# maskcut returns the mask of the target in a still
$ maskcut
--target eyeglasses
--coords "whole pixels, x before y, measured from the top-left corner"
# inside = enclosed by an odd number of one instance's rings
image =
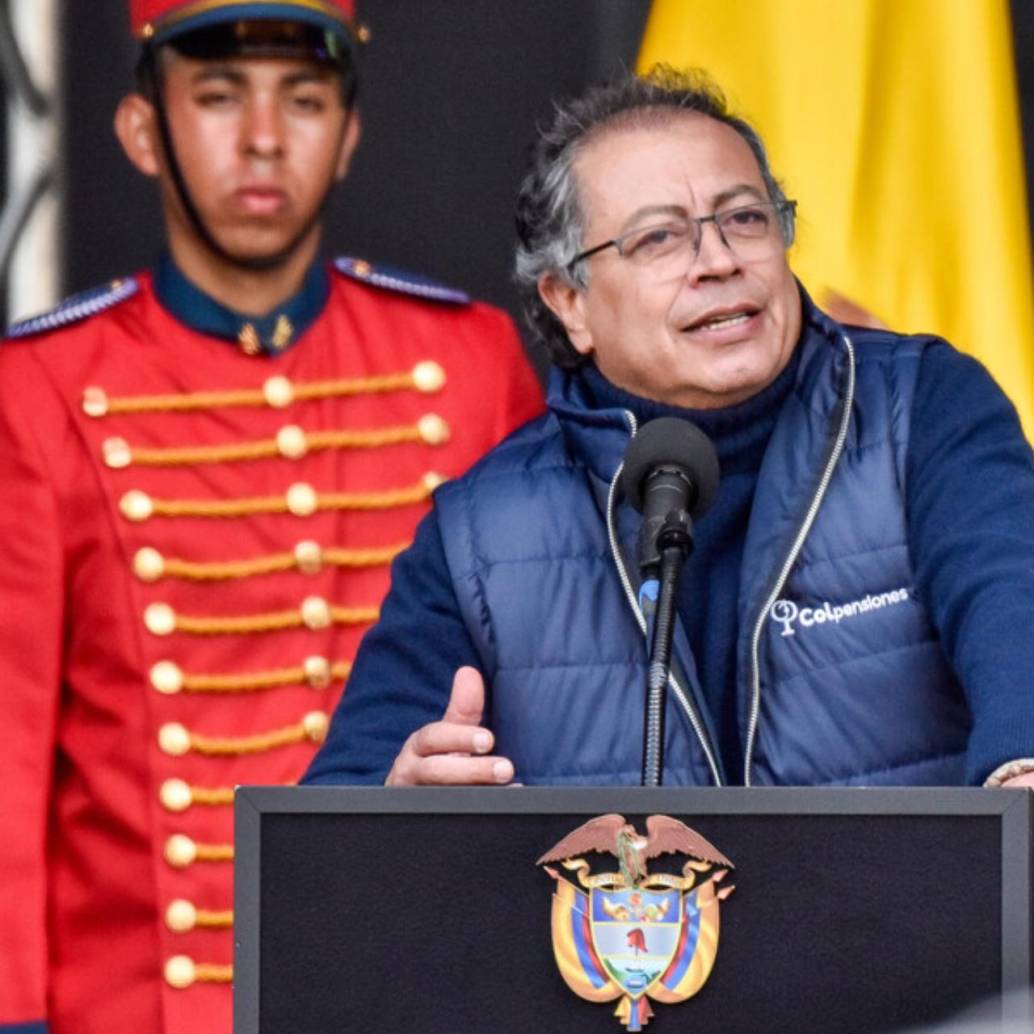
[[[681,260],[689,250],[693,259],[699,253],[705,224],[713,223],[723,244],[744,260],[764,258],[774,251],[773,245],[783,246],[781,226],[788,216],[791,220],[796,209],[796,201],[778,202],[758,202],[725,210],[701,217],[673,218],[667,221],[638,228],[579,253],[568,266],[569,270],[580,262],[610,247],[614,247],[622,257],[639,266],[662,271],[668,264],[664,260],[674,257]]]

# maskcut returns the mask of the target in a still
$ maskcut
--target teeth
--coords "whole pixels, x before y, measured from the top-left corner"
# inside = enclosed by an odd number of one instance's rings
[[[744,312],[737,313],[718,317],[707,321],[699,325],[697,329],[711,329],[722,328],[747,321],[750,317],[748,313]]]

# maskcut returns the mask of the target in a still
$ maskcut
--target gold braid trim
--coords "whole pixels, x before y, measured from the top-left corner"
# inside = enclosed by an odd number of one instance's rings
[[[234,790],[230,787],[222,787],[210,788],[191,786],[191,804],[206,806],[231,806],[234,802]]]
[[[233,462],[283,457],[285,453],[276,438],[222,445],[175,448],[129,448],[127,465],[161,467]],[[425,440],[417,424],[372,430],[338,430],[311,432],[303,432],[304,449],[301,454],[330,449],[356,449],[375,448],[404,443],[418,443]]]
[[[229,694],[249,692],[307,683],[310,675],[302,665],[293,667],[253,673],[226,675],[204,674],[184,675],[182,688],[185,692],[196,693]],[[341,681],[349,676],[352,664],[346,660],[332,663],[330,670],[331,681]]]
[[[237,756],[260,753],[306,741],[312,741],[313,738],[303,721],[299,723],[266,733],[247,737],[206,737],[194,733],[190,734],[190,749],[204,756]]]
[[[234,857],[234,848],[232,844],[212,844],[196,843],[196,861],[221,862],[232,861]]]
[[[205,963],[198,963],[195,967],[195,981],[199,983],[230,984],[233,980],[233,965],[224,965]]]
[[[291,512],[286,498],[281,496],[229,500],[152,500],[152,515],[162,517],[234,518],[264,514],[282,514]],[[424,502],[430,498],[431,490],[427,483],[421,482],[411,487],[381,492],[315,494],[315,511],[376,510],[387,509]]]
[[[303,568],[295,553],[285,552],[247,560],[220,562],[193,562],[175,558],[164,558],[162,575],[194,581],[214,581],[239,579]],[[394,558],[408,546],[408,541],[381,548],[359,549],[349,549],[329,547],[321,551],[320,559],[321,564],[350,568],[388,566]]]
[[[325,563],[335,566],[351,567],[387,566],[400,553],[409,546],[410,542],[404,542],[381,548],[359,549],[349,549],[329,547],[323,551],[322,558]]]
[[[198,909],[196,913],[195,926],[211,929],[227,929],[232,927],[234,915],[233,910],[217,911]]]
[[[266,407],[270,404],[263,388],[162,395],[112,397],[107,399],[107,413],[133,414],[163,412],[180,412],[235,407]],[[409,371],[366,378],[342,379],[291,384],[294,401],[304,401],[346,396],[383,393],[417,388],[417,382],[413,373]]]
[[[297,610],[235,617],[208,617],[175,615],[174,631],[196,635],[249,634],[304,627],[305,623],[301,613]],[[376,607],[362,607],[350,608],[333,606],[328,609],[331,623],[342,625],[369,624],[377,620],[380,609]]]

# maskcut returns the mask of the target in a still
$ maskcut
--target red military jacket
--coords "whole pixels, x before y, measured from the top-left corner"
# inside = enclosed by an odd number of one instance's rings
[[[510,430],[541,411],[541,395],[510,321],[500,312],[432,287],[380,274],[365,263],[344,260],[333,274],[325,308],[294,345],[270,356],[185,327],[160,305],[146,274],[34,322],[25,337],[0,346],[0,864],[0,1026],[62,1034],[229,1034],[231,1025],[233,786],[296,782],[320,743],[359,642],[387,589],[390,559],[408,542],[436,483],[459,474]]]

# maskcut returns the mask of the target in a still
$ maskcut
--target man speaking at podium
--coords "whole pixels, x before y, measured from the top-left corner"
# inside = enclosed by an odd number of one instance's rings
[[[518,273],[531,325],[554,353],[549,414],[512,435],[465,477],[441,488],[411,550],[398,559],[381,623],[368,634],[324,747],[305,778],[311,783],[599,785],[639,783],[643,775],[650,594],[641,591],[636,541],[642,519],[628,503],[620,468],[631,438],[657,416],[692,421],[713,441],[722,473],[712,505],[694,524],[695,546],[676,585],[670,690],[661,713],[664,785],[1025,785],[1034,771],[1034,465],[1013,407],[981,366],[942,340],[839,325],[814,305],[787,265],[796,212],[768,168],[762,143],[705,79],[660,69],[644,79],[629,77],[561,106],[537,142],[518,199]]]

